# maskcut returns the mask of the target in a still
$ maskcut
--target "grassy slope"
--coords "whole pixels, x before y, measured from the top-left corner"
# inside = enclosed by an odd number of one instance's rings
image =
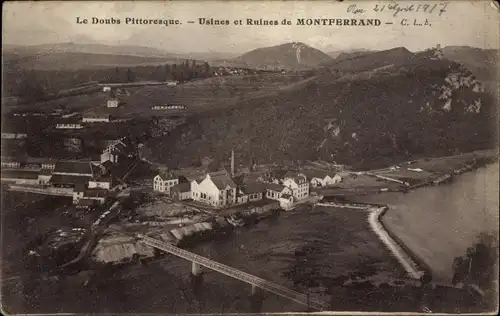
[[[360,166],[384,165],[395,159],[406,159],[413,155],[445,154],[456,149],[469,150],[488,146],[494,138],[491,132],[491,117],[495,112],[488,95],[463,89],[454,93],[453,111],[447,113],[438,111],[432,115],[420,111],[420,107],[428,102],[433,108],[440,109],[445,102],[438,100],[439,92],[435,89],[444,83],[444,79],[450,71],[459,69],[459,65],[446,61],[428,61],[392,68],[367,79],[342,80],[336,81],[327,75],[311,81],[304,87],[269,97],[243,101],[237,107],[208,115],[192,118],[186,126],[170,136],[150,143],[153,152],[152,159],[174,165],[202,156],[212,156],[226,161],[231,148],[235,148],[237,159],[242,162],[248,162],[253,156],[260,163],[275,161],[303,159],[317,159],[332,160]],[[478,98],[482,99],[484,105],[480,114],[464,115],[462,101],[470,102]],[[335,137],[326,127],[335,119],[334,124],[341,126],[339,135]],[[394,144],[390,134],[396,135]],[[352,137],[355,132],[357,140]]]

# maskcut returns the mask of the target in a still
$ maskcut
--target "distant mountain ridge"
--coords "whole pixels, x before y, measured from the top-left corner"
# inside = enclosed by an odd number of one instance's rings
[[[325,63],[333,60],[330,56],[318,49],[312,47],[300,42],[294,42],[274,46],[258,48],[248,52],[238,57],[233,61],[245,64],[253,68],[273,68],[290,69],[313,68]]]

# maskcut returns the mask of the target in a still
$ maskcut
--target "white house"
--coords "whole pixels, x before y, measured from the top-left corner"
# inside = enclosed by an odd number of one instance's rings
[[[287,172],[284,177],[283,181],[283,185],[287,187],[292,190],[292,194],[295,200],[301,200],[307,198],[309,195],[309,183],[305,175],[301,173],[291,172]]]
[[[107,92],[111,91],[111,87],[109,86],[104,86],[103,88],[103,92]]]
[[[305,174],[312,187],[322,187],[334,185],[339,183],[343,180],[342,179],[340,175],[335,173],[331,174],[326,173],[328,172],[314,171],[303,171],[303,174]]]
[[[48,184],[50,181],[52,174],[53,173],[49,170],[41,170],[39,174],[38,175],[38,184],[43,185]]]
[[[194,179],[191,183],[191,194],[193,200],[201,202],[218,207],[225,206],[237,203],[237,186],[232,179],[231,179],[226,171],[207,173],[204,179],[199,182]]]
[[[283,185],[274,183],[263,183],[266,189],[265,196],[267,198],[273,200],[279,201],[282,196],[285,195],[292,195],[292,192],[293,193],[291,189]]]
[[[74,119],[63,119],[56,124],[56,129],[82,129],[83,127],[83,126],[78,120]]]
[[[119,106],[119,100],[115,98],[116,99],[109,99],[107,102],[107,107],[110,108],[115,108]]]
[[[91,189],[99,188],[104,189],[110,190],[113,186],[113,181],[112,177],[103,177],[101,176],[100,178],[94,179],[89,180],[88,184],[88,188]]]
[[[161,173],[154,177],[153,182],[153,190],[159,192],[170,194],[170,192],[171,188],[178,184],[179,184],[179,177],[169,174],[167,174]]]
[[[87,114],[89,115],[84,115],[82,119],[82,122],[90,123],[99,122],[110,122],[111,120],[111,116],[108,114],[101,115],[93,114]]]
[[[292,195],[288,194],[282,194],[278,201],[279,201],[281,209],[288,210],[292,208],[293,206],[294,201],[294,197]]]
[[[177,81],[166,81],[166,86],[177,86],[179,82]]]

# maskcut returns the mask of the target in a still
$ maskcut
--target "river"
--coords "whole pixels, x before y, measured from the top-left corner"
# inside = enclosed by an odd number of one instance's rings
[[[366,278],[402,278],[404,271],[370,229],[365,211],[352,211],[318,207],[313,209],[281,213],[280,217],[263,221],[252,227],[239,229],[229,236],[194,246],[191,251],[301,292],[309,291],[312,297],[328,302],[330,298],[328,288],[331,280],[340,276],[362,275]],[[263,301],[250,298],[250,285],[234,280],[215,272],[207,271],[202,280],[190,278],[191,264],[170,255],[160,260],[146,265],[132,265],[111,273],[100,272],[85,288],[79,280],[70,278],[60,281],[41,281],[23,289],[32,297],[23,299],[6,289],[3,299],[5,311],[40,313],[69,312],[90,312],[191,313],[260,312],[304,311],[305,307],[270,293],[265,293]],[[387,193],[370,196],[362,199],[391,205],[385,220],[405,242],[438,272],[438,276],[444,280],[448,278],[453,257],[465,251],[479,232],[498,229],[498,163],[463,175],[448,184],[418,189],[407,194]],[[311,284],[302,284],[300,279],[311,279]],[[353,308],[360,310],[364,308],[362,304]]]
[[[498,236],[499,214],[499,164],[497,163],[458,176],[451,182],[435,187],[424,187],[405,194],[395,193],[386,193],[359,198],[360,201],[387,204],[390,208],[384,218],[384,222],[410,249],[431,267],[435,281],[449,283],[452,277],[452,264],[454,258],[465,254],[468,247],[472,246],[480,233],[492,233]]]

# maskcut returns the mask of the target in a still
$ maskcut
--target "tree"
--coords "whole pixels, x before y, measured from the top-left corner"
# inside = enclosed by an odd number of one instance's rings
[[[497,265],[498,249],[498,241],[496,236],[483,233],[478,236],[477,241],[473,246],[468,248],[465,255],[455,258],[453,266],[453,270],[454,274],[453,281],[454,284],[461,283],[468,283],[475,284],[484,290],[491,290],[495,276],[495,266]]]

